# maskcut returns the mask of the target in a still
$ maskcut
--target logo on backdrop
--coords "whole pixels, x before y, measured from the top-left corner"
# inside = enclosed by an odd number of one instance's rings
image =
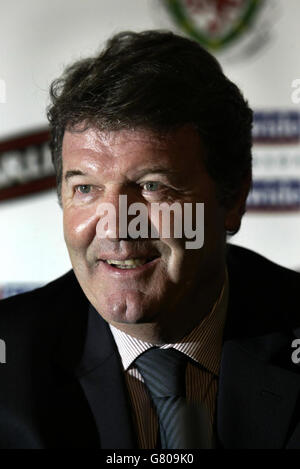
[[[163,0],[172,18],[184,32],[199,42],[205,47],[216,51],[231,43],[245,33],[252,25],[254,20],[265,0]]]
[[[257,211],[285,211],[300,210],[300,113],[293,111],[260,111],[254,113],[253,138],[253,186],[248,198],[247,204],[248,210]]]

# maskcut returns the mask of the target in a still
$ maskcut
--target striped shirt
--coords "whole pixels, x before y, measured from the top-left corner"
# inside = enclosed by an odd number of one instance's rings
[[[201,323],[182,339],[178,343],[161,345],[160,348],[164,349],[172,347],[185,354],[189,357],[186,370],[186,392],[187,400],[194,403],[201,402],[207,410],[210,418],[211,432],[213,425],[221,355],[223,330],[225,322],[228,299],[228,277],[226,273],[226,278],[220,295],[209,314],[203,319]],[[137,339],[110,325],[122,362],[133,411],[133,419],[137,432],[140,449],[152,449],[156,446],[158,427],[158,421],[156,413],[142,377],[132,362],[142,353],[155,345]]]

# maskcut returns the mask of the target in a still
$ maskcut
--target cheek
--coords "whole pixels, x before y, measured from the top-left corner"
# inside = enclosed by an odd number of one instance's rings
[[[177,283],[180,281],[182,271],[185,259],[185,255],[184,243],[182,239],[177,239],[167,239],[161,240],[164,244],[165,257],[166,261],[166,272],[168,277],[172,282]]]
[[[64,210],[63,222],[64,224],[64,235],[66,243],[69,249],[74,250],[78,250],[87,247],[91,243],[95,236],[97,222],[98,218],[94,211],[90,211],[86,209],[77,209],[68,209]]]

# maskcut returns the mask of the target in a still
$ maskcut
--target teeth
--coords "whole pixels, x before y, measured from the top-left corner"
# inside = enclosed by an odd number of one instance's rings
[[[117,260],[109,260],[105,261],[109,264],[112,264],[117,265],[118,268],[125,269],[136,268],[134,267],[140,266],[146,263],[147,261],[147,259],[130,259],[121,261]]]

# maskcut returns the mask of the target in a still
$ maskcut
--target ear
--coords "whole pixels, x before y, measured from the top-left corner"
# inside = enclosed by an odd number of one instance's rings
[[[244,179],[239,193],[236,199],[232,205],[227,209],[225,217],[225,230],[232,233],[236,233],[240,228],[242,218],[246,210],[246,202],[249,191],[250,190],[252,181],[251,174],[248,174]]]

